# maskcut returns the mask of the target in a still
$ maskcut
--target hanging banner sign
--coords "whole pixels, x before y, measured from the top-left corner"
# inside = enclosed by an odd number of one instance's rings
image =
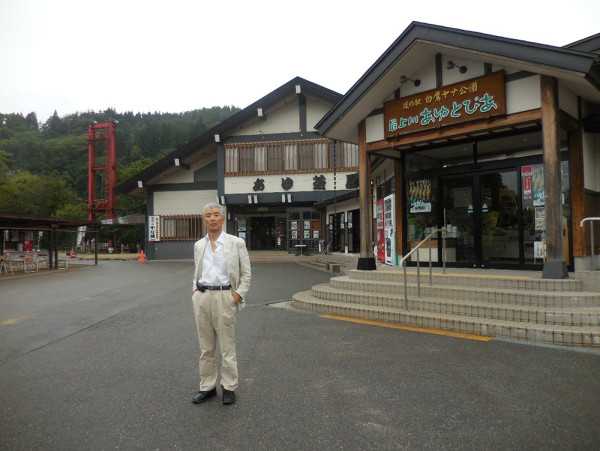
[[[392,138],[400,135],[472,121],[506,114],[506,105],[504,75],[504,71],[499,71],[487,76],[472,79],[438,88],[384,103],[384,128],[385,138]]]
[[[160,216],[148,216],[148,241],[153,242],[160,241],[160,232],[159,228],[160,220]]]

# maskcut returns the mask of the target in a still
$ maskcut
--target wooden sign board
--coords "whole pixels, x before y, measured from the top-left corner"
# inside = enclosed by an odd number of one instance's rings
[[[392,138],[400,135],[462,123],[506,114],[506,102],[504,76],[504,70],[485,76],[467,80],[384,103],[384,116],[385,138]]]

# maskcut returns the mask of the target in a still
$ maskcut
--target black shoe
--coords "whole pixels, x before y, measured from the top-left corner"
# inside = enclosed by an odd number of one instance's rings
[[[222,403],[225,405],[230,405],[236,402],[235,393],[236,392],[225,389],[221,386],[223,394],[223,399]]]
[[[194,404],[197,404],[205,402],[208,399],[212,397],[216,396],[216,388],[211,389],[213,390],[205,391],[200,391],[194,396],[193,401]]]

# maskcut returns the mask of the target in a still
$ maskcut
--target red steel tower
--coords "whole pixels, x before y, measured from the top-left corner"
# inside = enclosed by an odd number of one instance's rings
[[[88,152],[89,156],[88,167],[88,219],[91,221],[95,220],[98,215],[103,214],[105,219],[110,219],[115,217],[115,209],[116,197],[114,189],[116,185],[116,126],[115,122],[107,122],[99,124],[90,124],[88,130]],[[101,145],[97,148],[96,144],[104,142],[104,146]],[[100,164],[105,163],[102,165],[96,166],[97,160]]]

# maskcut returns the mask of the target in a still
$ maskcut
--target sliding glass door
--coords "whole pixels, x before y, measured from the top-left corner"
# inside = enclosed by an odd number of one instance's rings
[[[496,172],[480,173],[471,173],[467,175],[441,177],[441,188],[443,212],[443,224],[447,231],[447,261],[468,266],[478,267],[504,265],[516,265],[520,263],[520,242],[518,192],[518,179],[516,170],[509,169]]]

